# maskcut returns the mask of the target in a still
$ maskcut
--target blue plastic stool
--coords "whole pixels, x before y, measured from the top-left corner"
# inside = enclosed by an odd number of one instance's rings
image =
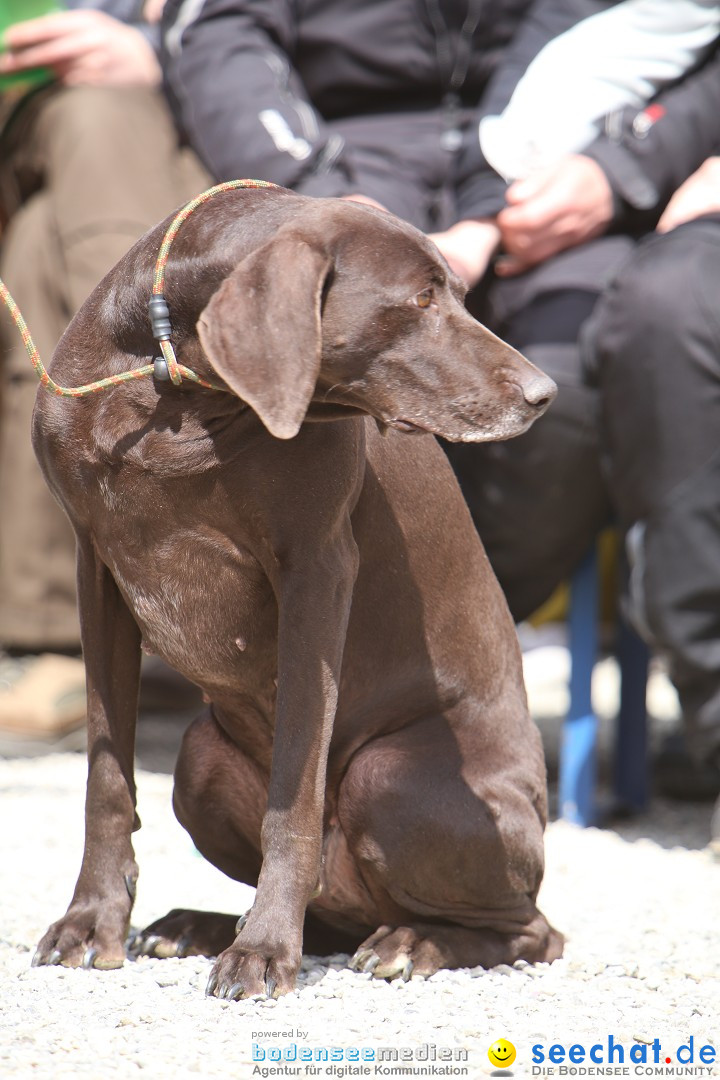
[[[598,722],[592,707],[591,694],[592,672],[598,656],[598,560],[596,546],[592,547],[571,579],[569,621],[569,649],[571,658],[570,703],[561,738],[558,796],[560,817],[583,826],[595,824],[599,819],[596,796],[597,766],[596,746]],[[620,706],[616,724],[613,786],[615,809],[625,812],[637,812],[646,805],[648,790],[646,689],[649,658],[647,646],[619,615],[616,651],[621,677]]]

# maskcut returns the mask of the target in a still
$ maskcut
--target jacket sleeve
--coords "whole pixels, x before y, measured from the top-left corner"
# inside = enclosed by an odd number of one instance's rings
[[[197,0],[167,0],[163,17],[163,65],[168,93],[183,133],[218,182],[251,175],[311,194],[333,196],[355,191],[343,139],[326,124],[310,103],[299,76],[290,63],[295,27],[292,0],[206,0],[198,6]]]
[[[489,165],[481,150],[478,134],[479,124],[483,117],[502,113],[522,76],[531,62],[549,42],[582,20],[615,5],[619,0],[535,0],[484,95],[475,119],[466,135],[465,143],[458,162],[457,177],[457,206],[459,219],[466,218],[494,217],[504,206],[505,180]]]
[[[487,160],[502,175],[509,179],[523,178],[535,170],[551,167],[568,154],[581,153],[601,133],[603,120],[609,113],[628,107],[643,108],[654,96],[692,71],[706,58],[720,34],[720,7],[715,0],[673,0],[672,4],[658,5],[657,0],[624,0],[612,7],[580,21],[548,43],[534,59],[516,87],[508,107],[499,115],[485,116],[480,123],[480,145]]]
[[[701,68],[687,76],[678,84],[660,94],[642,110],[627,108],[606,117],[604,132],[583,152],[601,166],[611,185],[615,198],[615,227],[638,231],[653,227],[673,193],[708,157],[720,152],[720,44]]]

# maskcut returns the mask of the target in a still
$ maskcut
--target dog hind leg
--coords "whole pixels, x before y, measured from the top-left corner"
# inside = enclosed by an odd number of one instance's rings
[[[488,767],[474,768],[466,753],[461,754],[455,737],[446,721],[433,717],[367,744],[353,759],[341,784],[337,816],[367,893],[373,897],[380,928],[365,941],[356,954],[352,966],[386,978],[415,973],[428,975],[441,968],[492,966],[524,959],[530,962],[551,961],[562,954],[562,938],[549,925],[534,903],[542,873],[542,823],[531,800],[502,774],[477,782]]]

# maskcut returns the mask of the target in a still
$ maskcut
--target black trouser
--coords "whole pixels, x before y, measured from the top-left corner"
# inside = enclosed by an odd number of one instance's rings
[[[602,298],[587,329],[586,352],[596,375],[602,409],[602,436],[607,476],[619,522],[626,534],[631,564],[630,610],[639,627],[668,657],[672,679],[678,689],[690,746],[699,759],[720,761],[720,316],[717,297],[720,280],[720,214],[706,217],[644,241]]]
[[[596,244],[594,269],[592,244],[565,258],[579,272],[574,283],[556,280],[558,259],[515,282],[491,287],[488,322],[559,382],[559,397],[551,409],[525,436],[500,445],[452,447],[448,449],[478,528],[516,619],[530,614],[571,573],[597,531],[612,514],[625,534],[631,566],[630,613],[637,627],[655,648],[665,653],[680,700],[690,747],[699,760],[717,760],[720,753],[720,322],[716,289],[720,276],[720,214],[711,216],[613,252],[611,239]],[[595,305],[600,285],[617,256],[612,281]],[[578,332],[583,340],[584,365],[577,344]]]

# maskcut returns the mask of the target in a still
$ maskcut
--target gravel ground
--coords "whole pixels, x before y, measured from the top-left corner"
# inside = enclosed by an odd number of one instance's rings
[[[694,1066],[699,1066],[699,1047],[719,1044],[720,986],[720,866],[707,848],[710,808],[654,802],[648,814],[613,830],[581,829],[554,821],[547,831],[547,870],[539,905],[567,938],[565,958],[555,964],[439,973],[429,980],[387,984],[347,970],[345,957],[306,958],[297,992],[278,1001],[228,1003],[203,996],[211,962],[204,959],[136,960],[111,973],[29,966],[35,944],[49,924],[66,910],[81,857],[85,761],[80,754],[56,754],[43,757],[0,761],[3,897],[0,930],[0,1077],[74,1078],[195,1077],[406,1075],[460,1075],[477,1078],[494,1075],[486,1050],[499,1037],[516,1046],[515,1076],[532,1076],[531,1046],[606,1044],[610,1036],[628,1051],[639,1040],[652,1063],[654,1038],[662,1045],[661,1068],[677,1068],[676,1049],[694,1036]],[[140,927],[176,905],[241,912],[253,893],[231,882],[201,859],[171,813],[169,774],[141,770],[138,779],[142,829],[135,839],[141,874],[133,923]],[[406,1048],[414,1057],[388,1065],[328,1065],[273,1064],[269,1049],[293,1047]],[[165,768],[148,720],[139,761]],[[443,1048],[467,1052],[449,1066],[440,1057]],[[719,1065],[677,1075],[720,1075]],[[253,1043],[265,1049],[266,1062],[253,1062]]]

